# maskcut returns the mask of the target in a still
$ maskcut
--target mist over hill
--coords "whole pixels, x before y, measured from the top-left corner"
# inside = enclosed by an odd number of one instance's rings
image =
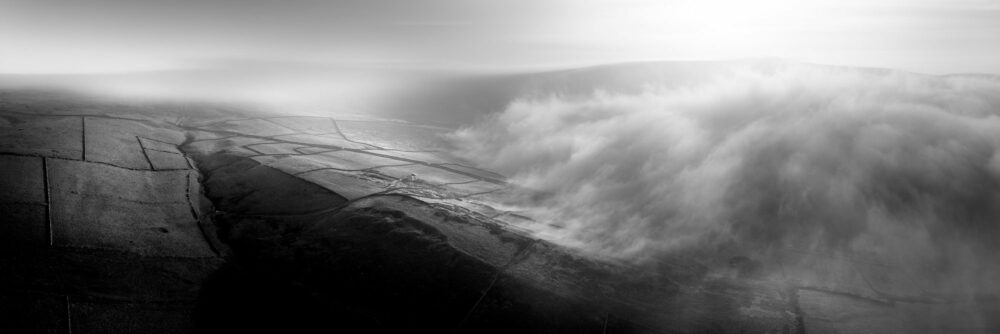
[[[505,174],[526,191],[510,195],[507,203],[556,228],[539,228],[538,236],[605,255],[640,260],[685,250],[738,245],[766,253],[771,249],[796,249],[847,254],[861,254],[890,259],[927,275],[940,275],[957,289],[990,287],[1000,273],[994,261],[1000,229],[1000,85],[998,78],[986,75],[932,76],[888,70],[847,68],[774,62],[631,64],[550,73],[530,81],[528,92],[516,98],[502,111],[455,133],[452,138],[462,157]]]
[[[3,87],[57,88],[139,99],[206,100],[261,106],[274,111],[300,114],[357,113],[460,129],[448,138],[460,157],[511,176],[515,184],[529,192],[511,194],[509,204],[532,212],[560,229],[541,232],[549,238],[615,256],[638,258],[691,245],[754,242],[770,247],[792,241],[799,246],[933,258],[959,239],[960,248],[986,249],[996,235],[998,177],[1000,165],[997,112],[1000,108],[1000,78],[977,74],[936,76],[889,70],[800,64],[776,60],[629,63],[537,72],[482,73],[408,68],[389,64],[361,67],[259,62],[231,62],[175,71],[97,75],[3,76]]]
[[[418,64],[331,64],[251,60],[223,60],[193,64],[189,67],[156,71],[80,74],[0,74],[0,88],[15,89],[62,90],[117,99],[193,102],[206,101],[266,108],[275,112],[318,115],[349,112],[395,118],[412,122],[454,127],[469,125],[490,114],[502,111],[516,98],[539,97],[557,94],[564,96],[585,96],[597,90],[609,92],[636,93],[651,85],[690,84],[709,73],[744,64],[759,66],[775,66],[780,60],[755,60],[719,62],[669,62],[629,63],[554,70],[462,70],[422,67]]]
[[[578,325],[595,330],[638,325],[664,329],[814,328],[820,323],[933,332],[965,326],[985,333],[994,328],[1000,276],[996,242],[1000,229],[1000,77],[983,74],[932,76],[892,70],[811,65],[771,60],[633,63],[536,72],[479,73],[384,66],[361,67],[268,63],[236,63],[177,71],[93,75],[1,76],[7,156],[9,169],[25,173],[41,168],[33,183],[11,176],[4,181],[45,193],[46,165],[77,164],[132,173],[205,173],[187,182],[206,188],[205,222],[219,221],[217,232],[250,270],[227,268],[206,286],[214,326],[228,326],[252,310],[276,326],[331,310],[347,310],[363,304],[369,316],[410,319],[390,326],[437,326],[421,317],[439,312],[424,301],[448,309],[467,328],[496,328],[497,318],[512,326],[529,318],[529,328]],[[274,298],[243,302],[258,273],[276,273],[275,282],[312,282],[302,291],[273,290]],[[314,292],[328,293],[333,304],[315,304]],[[175,237],[159,228],[141,230],[165,239]],[[399,296],[425,309],[420,313],[397,302]],[[128,250],[130,237],[107,241]],[[438,298],[443,290],[462,292],[454,299]],[[150,140],[148,132],[163,130],[172,135]],[[59,200],[32,206],[61,208]],[[73,169],[61,168],[56,175],[76,175]],[[52,221],[62,224],[72,219],[57,215]],[[110,182],[93,182],[96,192]],[[374,281],[367,270],[385,274]]]

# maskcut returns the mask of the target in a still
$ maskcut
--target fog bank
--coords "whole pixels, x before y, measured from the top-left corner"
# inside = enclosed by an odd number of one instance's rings
[[[590,94],[535,93],[515,100],[504,111],[452,135],[462,157],[509,175],[521,189],[506,204],[523,208],[542,223],[559,227],[540,232],[541,237],[596,253],[630,259],[643,259],[679,250],[731,242],[759,249],[800,249],[870,254],[902,263],[949,268],[993,263],[1000,219],[1000,80],[987,76],[930,76],[899,72],[771,63],[733,66],[647,85],[640,91],[626,92],[597,89]]]

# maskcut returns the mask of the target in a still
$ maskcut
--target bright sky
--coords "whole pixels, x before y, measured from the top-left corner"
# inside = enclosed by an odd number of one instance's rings
[[[172,0],[0,0],[0,73],[84,73],[166,69],[224,62],[228,59],[353,64],[390,64],[429,68],[494,69],[563,67],[638,60],[711,60],[753,57],[774,57],[816,63],[896,68],[927,73],[985,72],[1000,73],[1000,1],[976,0],[543,0],[324,0]]]

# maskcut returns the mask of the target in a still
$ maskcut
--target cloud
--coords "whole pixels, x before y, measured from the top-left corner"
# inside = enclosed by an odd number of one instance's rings
[[[745,65],[707,73],[692,82],[663,82],[639,92],[596,91],[582,96],[538,93],[512,101],[504,111],[451,135],[460,156],[509,175],[521,190],[507,199],[509,205],[525,208],[536,220],[559,228],[542,230],[539,235],[556,242],[613,257],[643,259],[683,249],[734,243],[758,249],[799,248],[870,254],[901,261],[955,263],[954,254],[995,255],[994,243],[1000,231],[1000,80],[984,76],[928,76],[900,72],[787,64],[768,66]]]

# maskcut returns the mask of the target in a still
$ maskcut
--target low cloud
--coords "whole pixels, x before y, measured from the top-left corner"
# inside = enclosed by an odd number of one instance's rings
[[[678,250],[730,243],[761,249],[792,248],[870,254],[904,263],[933,263],[946,266],[962,263],[984,263],[984,256],[994,256],[1000,223],[1000,80],[986,76],[929,76],[899,72],[784,64],[777,66],[740,66],[720,71],[709,71],[696,81],[654,84],[639,92],[596,91],[581,97],[538,92],[512,102],[505,111],[451,135],[460,156],[509,175],[522,190],[509,197],[506,204],[523,208],[541,223],[559,227],[542,231],[540,237],[608,256],[639,260]]]

